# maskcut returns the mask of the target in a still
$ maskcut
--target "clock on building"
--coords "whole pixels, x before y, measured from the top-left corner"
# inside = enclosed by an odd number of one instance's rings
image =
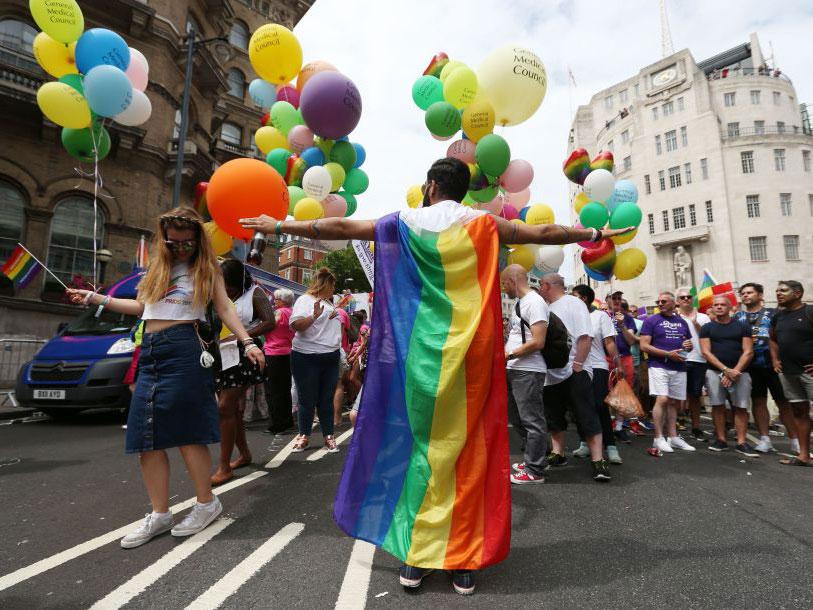
[[[653,75],[652,82],[654,87],[660,87],[665,85],[669,83],[674,80],[677,76],[677,70],[673,67],[669,67]]]

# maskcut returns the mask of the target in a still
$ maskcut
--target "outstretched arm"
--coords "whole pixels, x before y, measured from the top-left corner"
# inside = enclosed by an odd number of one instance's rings
[[[593,229],[587,228],[574,228],[556,224],[529,225],[522,223],[516,223],[510,222],[500,217],[495,217],[500,241],[506,244],[566,244],[593,240],[599,233]],[[606,238],[630,232],[635,227],[629,227],[622,229],[607,229],[600,232],[600,238]]]
[[[280,220],[263,214],[260,217],[239,219],[243,228],[260,232],[268,235],[281,233],[324,240],[330,240],[355,239],[373,241],[376,220],[355,220],[344,218],[326,218],[308,221]]]

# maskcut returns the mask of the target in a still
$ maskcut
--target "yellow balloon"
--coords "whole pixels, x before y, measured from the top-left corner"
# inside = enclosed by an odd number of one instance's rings
[[[647,259],[645,254],[638,248],[628,248],[618,253],[616,259],[613,270],[614,275],[620,280],[630,280],[639,276],[645,270],[647,263]]]
[[[485,136],[492,133],[495,123],[495,112],[491,103],[487,99],[475,100],[468,106],[465,109],[462,116],[462,127],[465,134],[472,142],[476,143]]]
[[[41,86],[37,93],[37,102],[40,109],[47,118],[58,125],[74,129],[87,128],[91,121],[90,109],[84,97],[72,87],[62,82],[48,82]]]
[[[219,256],[224,255],[230,251],[232,247],[232,237],[224,231],[213,221],[209,221],[204,224],[204,227],[214,250],[215,254]]]
[[[341,187],[344,182],[346,177],[346,172],[341,164],[334,162],[329,162],[323,166],[327,170],[331,177],[332,182],[331,187],[331,192],[335,192]]]
[[[72,42],[67,45],[58,41],[53,39],[44,32],[40,32],[35,38],[33,44],[33,49],[34,55],[37,61],[44,70],[51,75],[57,78],[67,74],[76,74],[78,71],[75,62],[74,54],[76,43]]]
[[[265,156],[272,150],[279,148],[288,149],[289,144],[285,135],[275,128],[270,126],[263,126],[255,132],[255,143]]]
[[[478,87],[477,78],[476,73],[466,66],[462,66],[452,72],[446,80],[443,87],[443,92],[445,100],[450,103],[458,109],[463,108],[471,104],[475,99]]]
[[[524,245],[520,245],[513,249],[509,254],[507,258],[508,264],[519,264],[528,271],[530,271],[534,264],[535,260],[535,251],[532,249]]]
[[[294,218],[297,220],[314,220],[323,218],[324,214],[324,210],[320,202],[310,197],[306,197],[297,202],[294,208]]]
[[[525,220],[526,224],[530,225],[551,224],[555,223],[555,217],[553,209],[548,204],[535,204],[530,207],[526,215]]]
[[[81,9],[75,0],[29,0],[29,7],[30,11],[38,27],[55,40],[66,44],[78,40],[84,30],[84,19]]]
[[[440,73],[439,78],[443,84],[450,75],[456,70],[461,67],[465,67],[465,63],[461,61],[457,60],[450,60],[443,68]]]
[[[406,202],[410,208],[417,208],[421,206],[423,199],[423,194],[421,189],[421,185],[413,185],[407,190],[406,197]]]
[[[497,125],[515,125],[523,122],[535,113],[543,101],[547,86],[547,75],[541,59],[530,49],[509,45],[495,51],[484,60],[477,73],[479,85],[487,95],[495,110]]]
[[[302,66],[303,55],[301,45],[293,33],[287,28],[278,24],[265,24],[256,30],[249,41],[249,58],[252,65],[259,76],[270,83],[279,84],[286,84],[297,76]]]
[[[582,209],[585,205],[591,201],[584,192],[580,192],[574,199],[574,209],[576,214],[580,214]]]
[[[617,245],[625,244],[631,241],[636,237],[638,231],[638,227],[632,231],[626,234],[611,237],[610,239]]]

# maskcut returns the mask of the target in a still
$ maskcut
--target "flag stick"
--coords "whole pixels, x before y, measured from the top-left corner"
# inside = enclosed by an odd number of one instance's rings
[[[45,265],[29,250],[25,247],[22,243],[18,242],[18,245],[24,249],[33,259],[58,282],[67,290],[69,290],[65,283],[61,280]],[[94,292],[96,289],[94,286]]]

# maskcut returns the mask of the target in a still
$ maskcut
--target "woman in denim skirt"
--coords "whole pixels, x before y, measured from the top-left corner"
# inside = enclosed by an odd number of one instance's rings
[[[205,320],[206,308],[210,300],[220,317],[244,345],[247,358],[259,366],[264,366],[264,356],[248,335],[226,293],[221,272],[201,217],[192,208],[180,207],[159,216],[148,270],[139,285],[136,300],[113,298],[85,290],[68,289],[72,302],[98,307],[99,315],[104,308],[139,317],[145,321],[137,381],[128,416],[126,452],[139,454],[142,475],[153,509],[141,526],[121,539],[122,548],[134,548],[171,529],[172,536],[189,536],[203,530],[222,512],[222,503],[213,495],[210,481],[211,459],[207,445],[219,442],[219,425],[211,362],[198,331],[199,323]],[[174,526],[169,506],[169,461],[165,449],[179,447],[196,492],[197,503],[183,521]]]

